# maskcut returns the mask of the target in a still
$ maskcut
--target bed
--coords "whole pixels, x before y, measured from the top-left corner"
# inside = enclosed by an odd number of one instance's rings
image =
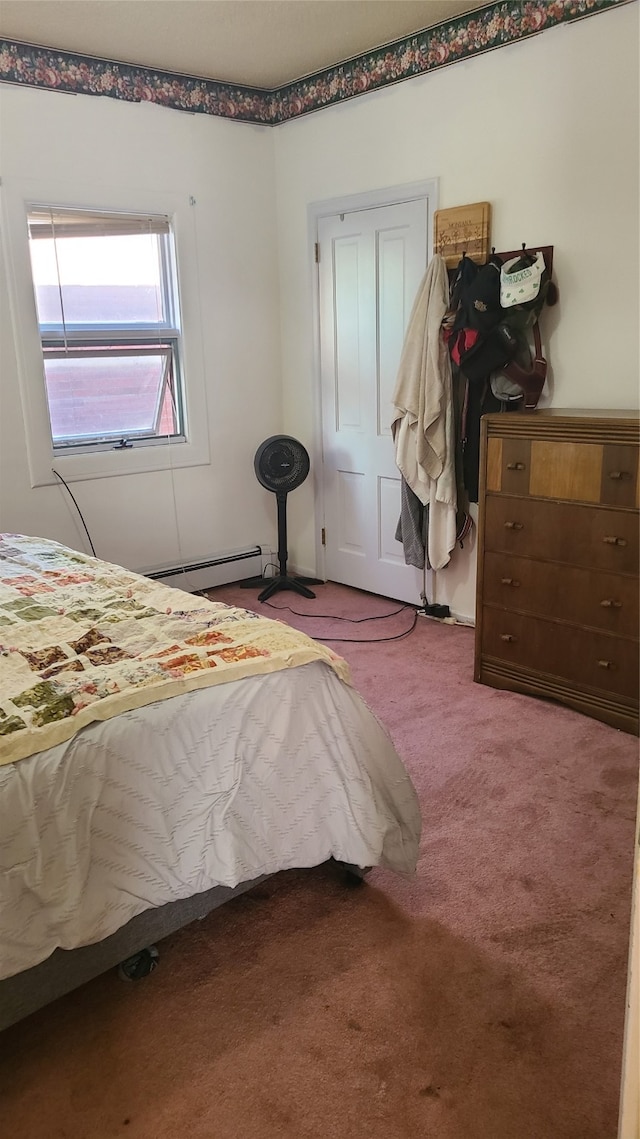
[[[421,817],[413,785],[386,732],[352,686],[347,663],[328,648],[280,622],[173,589],[50,540],[23,535],[0,535],[0,1028],[4,1028],[275,873],[334,861],[359,872],[377,865],[405,875],[415,870]]]

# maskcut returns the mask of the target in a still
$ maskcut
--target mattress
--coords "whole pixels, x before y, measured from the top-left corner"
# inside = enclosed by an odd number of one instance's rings
[[[378,865],[406,875],[415,869],[421,825],[417,796],[389,737],[359,695],[325,661],[317,660],[292,668],[194,690],[90,724],[62,743],[0,768],[0,979],[8,978],[45,960],[56,948],[70,949],[100,941],[146,910],[222,885],[230,887],[284,869],[317,865],[331,857],[361,867]]]

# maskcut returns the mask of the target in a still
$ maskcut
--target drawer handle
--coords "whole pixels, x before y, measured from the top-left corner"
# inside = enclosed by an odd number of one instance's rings
[[[512,462],[507,464],[507,470],[522,471],[526,469],[525,464],[520,462]]]
[[[627,545],[627,541],[625,538],[614,536],[604,536],[602,540],[604,543],[623,547]]]
[[[521,522],[513,521],[507,521],[503,524],[506,529],[519,530],[523,530],[523,525]]]
[[[598,660],[598,666],[604,669],[611,670],[615,670],[616,666],[614,662],[606,660]]]
[[[618,600],[614,599],[603,599],[600,603],[600,607],[611,608],[615,608],[617,609],[622,607],[622,603]]]
[[[520,586],[520,582],[511,578],[507,577],[503,577],[501,580],[501,584],[508,586],[514,587],[515,588]]]
[[[500,639],[505,642],[514,642],[518,639],[516,637],[510,634],[500,634]]]
[[[631,478],[631,474],[629,471],[622,470],[618,471],[613,471],[609,472],[609,478],[613,480],[622,480],[626,479]]]

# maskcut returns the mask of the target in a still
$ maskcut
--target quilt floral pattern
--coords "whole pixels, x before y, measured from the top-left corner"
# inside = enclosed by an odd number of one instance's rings
[[[325,646],[290,627],[248,611],[187,594],[46,539],[10,534],[0,535],[0,764],[16,761],[71,738],[85,725],[189,690],[323,659],[347,683],[350,679],[347,663]]]

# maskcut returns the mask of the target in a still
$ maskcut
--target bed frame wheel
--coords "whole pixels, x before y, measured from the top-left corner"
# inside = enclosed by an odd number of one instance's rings
[[[157,966],[159,962],[159,953],[157,947],[152,945],[131,956],[119,964],[117,971],[119,978],[124,981],[137,981],[149,975]]]

